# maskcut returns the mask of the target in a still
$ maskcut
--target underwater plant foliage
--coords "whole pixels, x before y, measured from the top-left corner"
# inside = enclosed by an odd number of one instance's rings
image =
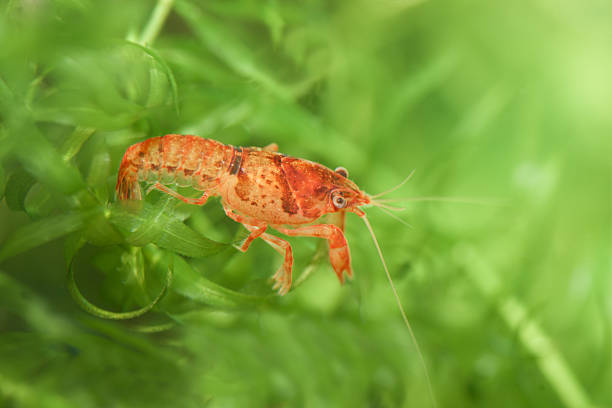
[[[518,407],[560,406],[574,408],[612,406],[611,138],[612,60],[608,40],[612,34],[612,4],[594,0],[573,4],[543,0],[510,2],[454,1],[443,4],[431,1],[174,1],[10,0],[0,4],[0,406],[13,407]],[[217,198],[198,208],[154,190],[140,202],[121,203],[114,199],[117,170],[128,145],[169,133],[194,134],[237,146],[264,146],[276,142],[281,152],[332,167],[344,166],[361,189],[373,195],[394,187],[415,170],[407,184],[383,197],[407,226],[377,208],[366,208],[424,359],[427,374],[400,313],[369,232],[357,216],[347,214],[346,236],[352,252],[354,279],[340,286],[328,261],[326,245],[315,238],[287,238],[294,250],[294,285],[282,298],[272,290],[269,279],[283,261],[276,251],[257,239],[246,254],[233,248],[248,232],[225,215]],[[180,193],[195,197],[199,192],[180,187]]]

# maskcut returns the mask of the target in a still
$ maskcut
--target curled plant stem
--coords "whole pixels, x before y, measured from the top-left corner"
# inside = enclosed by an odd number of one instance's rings
[[[157,4],[151,16],[138,41],[139,45],[151,45],[159,33],[173,5],[174,0],[158,0]]]
[[[134,330],[139,332],[142,333],[158,333],[170,330],[176,326],[176,322],[169,322],[165,323],[161,323],[156,325],[141,326],[137,326]]]
[[[97,317],[114,320],[123,320],[136,318],[150,311],[164,296],[171,284],[172,280],[173,272],[171,263],[168,267],[168,271],[166,277],[166,281],[162,289],[156,298],[149,304],[139,309],[128,312],[114,312],[102,309],[89,302],[81,293],[76,283],[73,268],[73,259],[71,259],[68,265],[68,272],[67,279],[68,289],[73,298],[82,309]]]

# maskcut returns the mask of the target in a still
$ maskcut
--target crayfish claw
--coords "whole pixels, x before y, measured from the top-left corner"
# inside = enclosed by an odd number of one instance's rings
[[[347,276],[350,280],[353,276],[350,258],[350,254],[348,250],[348,246],[343,246],[336,248],[330,248],[329,254],[330,258],[330,262],[341,284],[343,284],[345,280],[344,274],[346,273]]]

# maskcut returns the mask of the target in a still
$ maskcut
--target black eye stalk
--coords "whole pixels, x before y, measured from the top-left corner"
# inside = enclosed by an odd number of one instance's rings
[[[346,178],[348,178],[348,176],[349,174],[347,169],[343,167],[339,166],[341,167],[337,167],[334,171],[340,175]]]

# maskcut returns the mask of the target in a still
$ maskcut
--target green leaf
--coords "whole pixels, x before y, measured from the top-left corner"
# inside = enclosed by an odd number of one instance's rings
[[[165,225],[169,221],[165,212],[169,210],[170,199],[164,198],[154,205],[148,203],[144,201],[120,201],[112,205],[109,217],[109,221],[121,232],[128,243],[135,246],[143,246],[154,241],[160,236]]]
[[[0,114],[6,114],[8,118],[6,122],[6,133],[9,139],[8,143],[14,145],[13,152],[24,168],[28,172],[38,181],[52,189],[67,194],[71,194],[83,188],[84,183],[77,168],[65,162],[62,157],[49,140],[43,136],[36,126],[30,110],[26,108],[23,101],[16,97],[4,81],[0,80]]]
[[[0,165],[0,199],[1,201],[5,194],[6,177],[4,169],[2,165]]]
[[[174,220],[167,223],[161,234],[153,243],[161,247],[189,257],[206,257],[217,253],[227,248],[229,244],[219,242],[206,238],[180,221]]]
[[[9,274],[0,270],[0,292],[2,295],[2,306],[8,310],[20,314],[32,330],[40,332],[50,337],[60,337],[66,332],[70,325],[68,321],[61,316],[52,312],[46,303],[28,287],[21,283]]]
[[[100,246],[116,245],[125,242],[124,238],[110,222],[108,218],[110,213],[109,209],[98,214],[90,219],[83,231],[83,234],[86,240],[93,245]]]
[[[179,110],[178,97],[178,89],[176,81],[173,72],[163,58],[159,54],[158,52],[149,47],[144,46],[140,44],[129,41],[126,41],[127,44],[132,45],[140,49],[152,57],[161,67],[167,78],[171,88],[174,107],[177,115],[181,112]],[[149,97],[149,101],[151,102],[156,99],[153,95],[156,89],[152,89]],[[152,68],[149,74],[154,75]]]
[[[84,187],[84,184],[80,174],[74,166],[68,164],[62,160],[61,156],[51,144],[51,143],[36,131],[32,133],[23,143],[18,144],[19,148],[15,151],[25,169],[29,171],[37,180],[54,190],[67,194],[71,194]]]
[[[197,7],[186,1],[177,2],[175,9],[188,23],[199,38],[212,52],[238,74],[253,80],[275,95],[286,100],[292,100],[291,90],[276,79],[257,61],[254,50],[239,40],[228,26],[204,13]]]
[[[85,128],[77,127],[72,133],[66,140],[62,146],[61,151],[63,160],[67,162],[75,156],[84,144],[95,131],[95,129],[91,128]]]
[[[252,306],[266,301],[266,298],[243,294],[223,287],[199,275],[186,260],[179,256],[174,256],[175,279],[173,286],[173,290],[182,295],[192,300],[216,307],[229,308],[236,308]]]
[[[342,152],[342,165],[349,169],[357,167],[366,160],[362,149],[357,145],[341,136],[336,129],[330,127],[323,121],[299,105],[276,100],[274,103],[260,104],[259,109],[244,122],[246,126],[267,135],[274,140],[278,140],[288,133],[292,135],[292,145],[305,148],[313,154],[317,154],[322,157],[337,160],[338,156],[337,152]],[[321,136],[313,139],[313,133]]]
[[[111,207],[110,222],[122,233],[129,244],[137,246],[143,246],[151,242],[162,248],[190,257],[204,257],[216,254],[230,245],[206,238],[186,225],[179,219],[170,214],[172,198],[164,198],[154,205],[141,201],[142,207],[137,213],[128,207],[139,202],[118,202]]]
[[[6,199],[7,206],[14,211],[25,211],[25,200],[28,193],[36,181],[30,174],[22,170],[18,170],[11,174],[6,184],[5,190],[3,189]]]
[[[15,232],[4,242],[0,251],[0,262],[19,254],[49,242],[65,235],[76,231],[83,227],[84,224],[93,214],[92,210],[87,212],[70,213],[46,218],[33,222],[22,227]]]
[[[110,113],[97,106],[90,106],[85,103],[75,106],[55,106],[64,102],[54,102],[49,104],[53,106],[38,106],[33,113],[35,120],[41,122],[49,122],[69,126],[84,126],[87,128],[95,128],[98,130],[118,130],[123,129],[131,125],[143,115],[143,108],[132,103],[124,102],[121,112],[114,113]]]

